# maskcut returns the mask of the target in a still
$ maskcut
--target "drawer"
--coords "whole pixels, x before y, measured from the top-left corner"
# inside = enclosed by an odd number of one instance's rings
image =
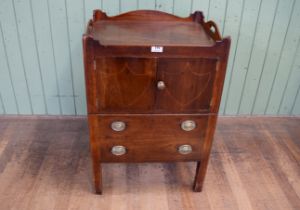
[[[94,123],[93,129],[96,142],[100,145],[101,160],[104,162],[134,162],[157,161],[189,161],[200,160],[202,147],[207,127],[208,115],[140,115],[136,114],[134,115],[89,115],[90,121]],[[127,152],[122,155],[114,155],[111,149],[115,146],[123,146]],[[181,145],[189,145],[193,151],[187,154],[180,154],[179,149]],[[120,125],[115,127],[112,125]],[[181,147],[182,148],[190,148],[188,147]]]
[[[144,162],[179,161],[195,161],[200,160],[201,156],[201,142],[192,140],[179,140],[175,142],[167,141],[162,142],[151,140],[147,140],[143,142],[120,142],[116,141],[108,142],[101,144],[101,158],[102,162]],[[118,147],[121,146],[125,148],[126,153],[122,155],[116,155],[112,154],[112,149]],[[190,146],[192,150],[189,154],[182,154],[178,151],[180,147],[186,145]]]

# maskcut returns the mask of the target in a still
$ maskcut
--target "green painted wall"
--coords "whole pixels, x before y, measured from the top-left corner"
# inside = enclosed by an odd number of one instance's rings
[[[82,115],[86,113],[85,95],[81,43],[81,36],[87,22],[92,17],[92,9],[101,8],[109,15],[114,15],[131,10],[142,9],[155,9],[185,16],[196,10],[203,11],[207,19],[212,19],[218,24],[223,35],[229,35],[233,38],[220,112],[224,115],[300,115],[300,46],[300,0],[101,0],[0,0],[0,114],[17,114]]]

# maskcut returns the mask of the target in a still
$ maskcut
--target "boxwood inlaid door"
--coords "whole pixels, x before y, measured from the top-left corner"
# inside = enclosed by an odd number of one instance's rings
[[[158,60],[157,71],[157,80],[164,84],[165,87],[157,90],[156,103],[156,108],[158,111],[181,112],[189,113],[190,112],[209,112],[211,98],[213,85],[216,73],[216,64],[217,60],[213,59],[193,58],[161,58]]]
[[[97,58],[97,98],[98,107],[100,112],[112,112],[116,113],[134,112],[148,112],[153,109],[154,103],[156,67],[154,59],[146,58],[115,57],[114,57]]]

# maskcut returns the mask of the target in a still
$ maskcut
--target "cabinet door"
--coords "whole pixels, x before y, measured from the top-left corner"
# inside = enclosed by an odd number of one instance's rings
[[[211,98],[212,96],[213,83],[215,78],[216,70],[216,59],[192,58],[162,58],[158,60],[157,80],[164,84],[164,87],[157,90],[156,109],[162,112],[181,112],[185,113],[198,112],[202,112],[206,113],[209,112]]]
[[[156,70],[155,59],[141,58],[117,57],[105,57],[97,59],[97,100],[99,112],[112,112],[116,113],[135,112],[147,112],[153,109],[154,103],[154,83]]]

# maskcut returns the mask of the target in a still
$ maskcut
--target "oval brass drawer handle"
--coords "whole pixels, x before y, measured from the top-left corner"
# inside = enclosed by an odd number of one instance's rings
[[[181,126],[182,130],[186,131],[190,131],[196,128],[196,124],[195,121],[191,120],[187,120],[183,122],[182,121]]]
[[[118,156],[126,154],[126,148],[124,146],[118,145],[117,146],[113,146],[111,150],[111,153],[114,155]]]
[[[185,144],[187,145],[182,145],[178,147],[178,152],[181,154],[185,154],[183,155],[188,154],[192,152],[192,148],[191,145],[189,145]]]
[[[157,84],[157,88],[160,90],[162,90],[166,88],[166,84],[162,81],[158,81]]]
[[[121,131],[125,130],[126,126],[126,124],[124,122],[120,121],[114,121],[116,122],[112,122],[111,125],[111,129],[118,132]]]

